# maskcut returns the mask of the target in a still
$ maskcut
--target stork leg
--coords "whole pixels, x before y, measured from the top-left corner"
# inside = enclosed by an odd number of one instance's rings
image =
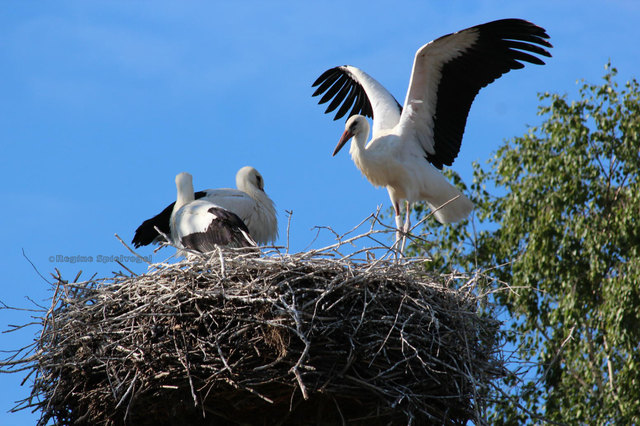
[[[399,245],[398,244],[402,238],[402,234],[403,226],[402,216],[400,214],[396,214],[395,216],[396,228],[396,234],[395,245]]]
[[[406,201],[405,219],[404,224],[402,229],[403,231],[402,238],[402,242],[400,250],[402,254],[403,253],[405,248],[407,237],[407,235],[410,230],[411,223],[410,216],[411,208],[410,210],[410,205],[409,201]],[[396,216],[397,218],[400,216]]]
[[[402,221],[400,209],[398,202],[393,202],[393,206],[395,211],[396,235],[394,247],[397,246],[402,236],[401,232],[403,224]]]

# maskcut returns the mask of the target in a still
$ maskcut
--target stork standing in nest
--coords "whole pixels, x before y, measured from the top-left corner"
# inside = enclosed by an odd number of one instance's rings
[[[342,118],[351,108],[344,132],[333,153],[334,157],[348,140],[352,139],[350,153],[355,164],[373,185],[386,187],[394,209],[397,229],[396,242],[410,230],[410,203],[423,200],[430,206],[436,219],[442,223],[456,222],[468,217],[474,204],[438,171],[445,165],[450,166],[458,155],[469,109],[479,90],[511,70],[525,67],[522,62],[543,65],[543,61],[535,55],[551,56],[545,48],[551,47],[544,29],[522,19],[504,19],[483,24],[441,37],[422,46],[416,53],[408,90],[403,107],[379,82],[357,67],[345,65],[327,70],[313,83],[313,87],[319,86],[313,96],[323,94],[319,104],[332,100],[325,112],[331,112],[340,106],[334,119]],[[406,200],[406,212],[403,226],[400,205],[402,200]],[[367,143],[370,127],[366,117],[373,118],[372,139]]]

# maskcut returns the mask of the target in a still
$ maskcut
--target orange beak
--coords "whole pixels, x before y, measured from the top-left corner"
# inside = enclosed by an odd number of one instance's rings
[[[333,152],[332,156],[335,156],[349,140],[353,137],[353,133],[352,133],[347,130],[345,130]]]

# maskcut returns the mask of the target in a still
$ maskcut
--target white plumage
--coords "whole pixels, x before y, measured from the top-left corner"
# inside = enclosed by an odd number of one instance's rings
[[[253,167],[247,166],[240,169],[236,175],[236,183],[237,189],[226,188],[218,189],[208,189],[203,191],[195,192],[194,196],[196,200],[205,200],[236,214],[246,225],[252,238],[259,244],[265,244],[275,241],[278,236],[278,230],[276,212],[273,202],[264,191],[264,181],[260,173]],[[132,242],[136,248],[163,240],[155,228],[166,234],[170,234],[170,217],[173,210],[174,204],[170,204],[159,214],[145,221],[137,228]]]
[[[275,241],[278,236],[277,218],[274,204],[264,190],[264,180],[261,174],[253,167],[245,166],[236,173],[236,184],[237,190],[231,189],[206,189],[206,194],[203,198],[223,207],[239,216],[248,227],[251,235],[257,243],[262,244]]]
[[[459,151],[467,116],[473,99],[480,89],[507,72],[525,66],[519,61],[544,64],[535,54],[551,56],[542,46],[550,47],[545,30],[521,19],[505,19],[480,25],[441,37],[421,47],[416,53],[409,86],[403,108],[380,83],[358,68],[346,65],[327,70],[312,84],[319,87],[312,96],[323,94],[319,104],[332,100],[326,110],[327,114],[339,107],[334,119],[339,119],[351,109],[343,134],[334,151],[335,156],[348,140],[352,139],[350,154],[357,167],[373,185],[386,187],[395,211],[397,227],[407,232],[410,228],[410,203],[423,200],[435,211],[434,216],[442,223],[456,222],[467,217],[473,208],[472,202],[454,186],[450,184],[438,170],[452,164]],[[400,213],[401,200],[406,200],[406,217],[403,228]],[[366,116],[373,119],[372,139],[367,143],[370,128]]]
[[[214,250],[218,246],[244,247],[257,245],[251,238],[247,227],[238,216],[218,205],[203,199],[195,200],[192,181],[192,176],[184,171],[176,176],[177,198],[170,219],[171,238],[173,245],[180,249],[186,248],[204,253]]]

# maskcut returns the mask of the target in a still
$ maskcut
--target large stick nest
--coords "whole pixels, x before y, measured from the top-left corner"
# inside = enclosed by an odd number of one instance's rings
[[[31,398],[26,406],[42,410],[41,423],[106,425],[349,424],[464,424],[469,420],[478,422],[486,386],[505,372],[497,354],[497,321],[478,314],[479,299],[472,284],[460,285],[454,277],[437,277],[424,273],[424,262],[381,260],[369,262],[327,258],[326,253],[264,256],[228,251],[171,264],[153,264],[145,275],[117,275],[109,279],[67,283],[58,276],[51,309],[42,317],[43,329],[31,367],[36,374]]]

